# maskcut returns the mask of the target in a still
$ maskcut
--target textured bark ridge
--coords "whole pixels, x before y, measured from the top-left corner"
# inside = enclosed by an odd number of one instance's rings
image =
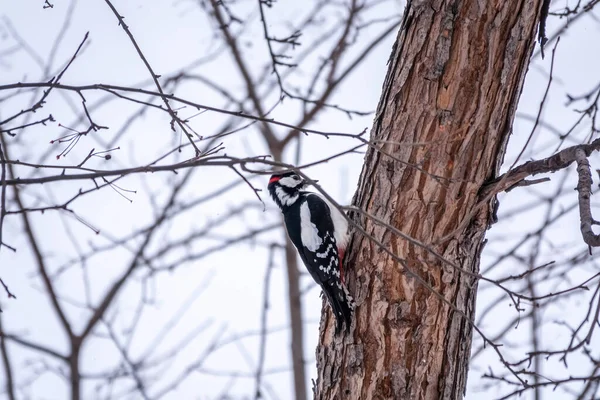
[[[408,3],[400,31],[389,62],[389,68],[371,136],[380,151],[368,150],[353,204],[427,245],[464,270],[477,273],[485,232],[493,216],[492,204],[487,204],[472,214],[484,181],[494,178],[502,160],[533,46],[542,0],[494,0],[414,1]],[[461,399],[465,388],[471,342],[472,328],[465,319],[403,269],[408,269],[419,276],[459,310],[471,318],[475,312],[476,280],[360,214],[354,218],[368,233],[406,262],[404,267],[368,238],[356,231],[347,256],[348,279],[358,305],[353,330],[343,338],[333,337],[333,319],[328,309],[322,321],[317,358],[318,380],[314,389],[316,399]]]

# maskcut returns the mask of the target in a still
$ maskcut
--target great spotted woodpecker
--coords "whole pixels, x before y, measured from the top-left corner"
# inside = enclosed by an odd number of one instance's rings
[[[299,254],[307,269],[315,281],[322,289],[326,296],[336,318],[336,334],[340,332],[343,322],[349,329],[354,306],[354,302],[345,285],[342,264],[345,250],[348,243],[348,225],[347,221],[340,211],[319,194],[303,190],[308,183],[293,171],[281,174],[273,174],[269,180],[268,189],[274,201],[282,211],[288,235],[297,249]]]

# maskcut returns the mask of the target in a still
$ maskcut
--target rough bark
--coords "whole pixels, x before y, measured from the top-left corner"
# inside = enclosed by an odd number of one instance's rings
[[[542,0],[408,1],[401,28],[389,62],[389,68],[371,135],[380,151],[368,150],[353,204],[430,247],[458,268],[453,267],[363,215],[353,217],[371,238],[355,231],[347,257],[348,280],[358,304],[352,331],[342,338],[333,337],[333,322],[329,309],[321,325],[320,342],[317,352],[318,379],[315,391],[316,399],[460,399],[464,395],[471,343],[472,327],[464,315],[473,320],[477,282],[459,268],[477,274],[486,230],[492,221],[494,210],[491,202],[472,214],[485,182],[495,177],[502,159],[532,51]],[[372,238],[380,242],[404,262],[399,262],[383,250]],[[450,303],[452,308],[432,292],[431,287]],[[423,279],[430,288],[415,278],[414,274]]]

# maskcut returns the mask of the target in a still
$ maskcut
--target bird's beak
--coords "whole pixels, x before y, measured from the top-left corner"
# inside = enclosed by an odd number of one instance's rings
[[[313,185],[319,181],[317,180],[310,180],[312,181],[303,180],[303,186],[312,185]]]

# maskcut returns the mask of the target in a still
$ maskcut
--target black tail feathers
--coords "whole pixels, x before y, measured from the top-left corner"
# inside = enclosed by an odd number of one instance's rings
[[[353,299],[343,283],[335,282],[328,282],[327,288],[323,288],[336,320],[336,325],[335,334],[338,335],[342,330],[342,326],[345,325],[346,329],[349,331],[351,324],[352,316],[355,306]]]

